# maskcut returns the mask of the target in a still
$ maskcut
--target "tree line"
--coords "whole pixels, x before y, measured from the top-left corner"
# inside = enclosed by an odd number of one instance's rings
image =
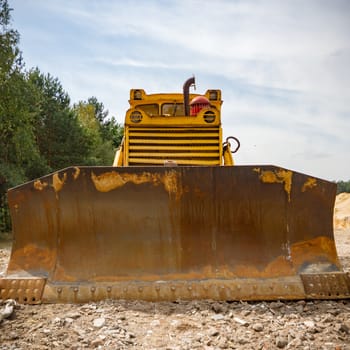
[[[50,74],[44,74],[38,67],[26,69],[19,45],[20,41],[20,33],[11,27],[11,9],[7,0],[0,0],[0,231],[10,230],[10,224],[6,199],[6,193],[9,188],[62,168],[72,165],[112,165],[115,150],[121,142],[123,127],[117,123],[115,117],[110,117],[102,102],[98,101],[96,97],[90,97],[85,101],[81,101],[72,104],[69,96],[58,79]]]
[[[350,180],[348,181],[337,181],[337,194],[345,192],[350,193]]]

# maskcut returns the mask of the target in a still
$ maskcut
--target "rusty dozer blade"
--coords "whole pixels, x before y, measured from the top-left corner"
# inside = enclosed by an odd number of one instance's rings
[[[6,277],[0,280],[1,298],[13,297],[25,302],[84,302],[110,298],[121,299],[165,300],[188,299],[241,300],[305,299],[350,298],[349,276],[343,272],[338,259],[333,234],[333,208],[336,191],[336,184],[273,166],[204,167],[169,167],[71,167],[11,189],[8,193],[14,233],[14,242]]]

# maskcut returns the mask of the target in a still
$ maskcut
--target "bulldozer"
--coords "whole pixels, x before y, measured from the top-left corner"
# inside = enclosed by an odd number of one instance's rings
[[[0,299],[11,298],[26,304],[51,303],[80,303],[110,299],[123,299],[157,301],[195,300],[202,299],[234,301],[321,299],[341,299],[350,297],[350,277],[343,270],[337,254],[333,231],[333,212],[337,184],[274,165],[235,165],[232,154],[238,150],[240,143],[236,137],[224,138],[221,121],[221,90],[211,88],[201,95],[191,91],[196,79],[192,76],[184,84],[182,92],[148,94],[142,89],[131,89],[128,109],[125,116],[124,137],[111,166],[71,166],[8,190],[14,238],[11,255],[5,276],[0,279]]]

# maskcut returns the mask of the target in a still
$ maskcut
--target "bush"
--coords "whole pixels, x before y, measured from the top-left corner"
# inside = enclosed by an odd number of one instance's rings
[[[346,181],[338,181],[337,184],[337,194],[345,192],[350,193],[350,180]]]

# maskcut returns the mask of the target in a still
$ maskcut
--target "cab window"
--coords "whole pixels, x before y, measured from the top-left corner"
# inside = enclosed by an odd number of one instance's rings
[[[164,103],[161,108],[161,115],[166,116],[182,116],[185,114],[184,109],[184,104],[182,103]]]
[[[158,104],[144,104],[142,105],[138,105],[137,108],[140,109],[150,116],[158,116],[159,114],[159,109]]]

